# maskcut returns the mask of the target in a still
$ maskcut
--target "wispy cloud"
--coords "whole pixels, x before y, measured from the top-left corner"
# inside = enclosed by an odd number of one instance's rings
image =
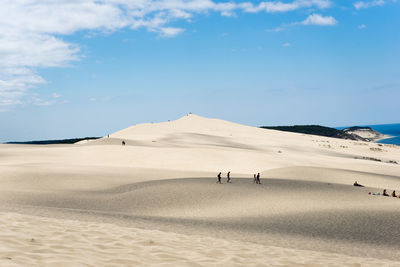
[[[382,91],[391,90],[395,89],[396,90],[400,89],[400,83],[398,82],[394,82],[390,83],[384,83],[372,86],[369,88],[368,89],[368,90],[373,91]]]
[[[357,10],[362,9],[378,6],[381,6],[385,4],[387,2],[384,0],[376,0],[372,1],[360,1],[356,2],[353,4],[354,6]]]
[[[388,3],[393,2],[391,3],[395,3],[398,1],[396,0],[374,0],[372,1],[360,1],[356,2],[353,4],[355,8],[355,9],[359,10],[360,9],[364,9],[378,6],[382,6]]]
[[[48,106],[67,102],[63,97],[61,94],[55,93],[53,93],[49,96],[39,96],[36,94],[32,94],[28,95],[27,100],[28,103],[35,106]]]
[[[5,110],[5,106],[6,107],[14,106],[22,103],[21,99],[25,94],[28,89],[36,85],[45,83],[44,79],[39,76],[32,70],[23,66],[18,66],[18,64],[9,67],[7,66],[2,67],[0,62],[0,104],[1,110]]]
[[[305,20],[301,22],[301,24],[306,25],[310,25],[329,26],[333,26],[337,24],[338,23],[336,19],[334,17],[330,16],[325,16],[325,17],[319,14],[310,14]]]
[[[60,94],[56,93],[52,93],[51,97],[52,96],[54,98],[59,98],[64,97]]]
[[[272,29],[268,29],[265,31],[270,32],[279,32],[285,30],[285,26],[280,26]]]
[[[358,26],[358,29],[364,29],[368,27],[364,24],[362,24]]]
[[[305,8],[316,7],[322,9],[328,8],[332,6],[332,2],[323,0],[298,0],[291,2],[272,1],[266,2],[262,2],[257,5],[253,5],[253,4],[248,2],[238,5],[246,12],[258,12],[263,11],[271,13],[284,12],[293,11],[301,8]]]
[[[216,12],[223,16],[235,16],[238,12],[251,13],[265,12],[270,13],[279,13],[288,12],[300,9],[325,9],[332,6],[332,0],[263,1],[256,4],[249,2],[221,2],[214,0],[84,0],[60,0],[56,1],[42,0],[2,0],[0,11],[0,106],[12,106],[21,103],[21,99],[29,89],[46,82],[38,73],[37,68],[64,67],[82,58],[79,45],[63,40],[65,36],[71,35],[79,31],[89,31],[88,35],[105,32],[110,33],[119,29],[128,28],[133,30],[144,28],[163,37],[172,37],[184,32],[184,28],[178,27],[170,27],[171,23],[178,20],[189,21],[196,15]]]
[[[169,27],[162,27],[161,29],[160,27],[161,36],[166,37],[173,37],[179,34],[185,30],[181,28]]]
[[[290,47],[291,45],[291,43],[287,42],[285,43],[284,44],[283,42],[282,47]]]
[[[283,31],[291,27],[296,26],[302,25],[307,26],[307,25],[328,26],[334,26],[338,24],[338,22],[334,17],[330,16],[325,16],[318,14],[310,14],[307,18],[302,21],[298,22],[288,23],[290,24],[284,24],[280,26],[273,29],[269,29],[265,31],[270,32],[278,32]]]

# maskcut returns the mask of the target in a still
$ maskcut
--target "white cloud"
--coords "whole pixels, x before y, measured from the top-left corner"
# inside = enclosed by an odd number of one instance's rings
[[[23,97],[28,89],[36,85],[44,83],[44,79],[37,75],[33,70],[23,67],[18,66],[16,67],[0,67],[0,107],[4,107],[2,109],[3,111],[5,106],[12,106],[23,103],[19,100]]]
[[[301,22],[301,24],[306,25],[310,25],[329,26],[333,26],[337,24],[337,20],[331,16],[327,16],[325,17],[319,14],[310,14],[305,20]]]
[[[270,32],[278,32],[286,30],[291,27],[301,25],[308,25],[329,26],[333,26],[338,24],[337,20],[334,17],[330,16],[323,16],[319,14],[311,14],[304,20],[300,22],[295,22],[287,24],[284,24],[278,27],[272,29],[268,29],[265,31]]]
[[[221,14],[222,16],[229,17],[235,17],[237,16],[235,12],[229,11],[222,11]]]
[[[368,8],[376,6],[381,6],[385,4],[387,2],[384,0],[376,0],[367,2],[363,1],[359,1],[353,4],[354,6],[357,10],[362,9]]]
[[[272,29],[268,29],[265,31],[270,32],[279,32],[285,30],[285,26],[280,26]]]
[[[160,30],[161,36],[166,37],[172,37],[177,35],[184,31],[185,30],[181,28],[167,27],[161,27]]]
[[[358,29],[365,29],[367,26],[364,24],[362,24],[358,26]]]
[[[290,47],[291,45],[291,43],[287,42],[285,43],[284,44],[283,42],[282,47]]]
[[[249,13],[262,12],[274,13],[281,12],[287,12],[305,8],[324,9],[332,6],[331,0],[317,0],[265,1],[255,4],[248,2],[221,2],[214,0],[56,0],[2,0],[0,11],[0,107],[19,105],[29,89],[46,81],[38,73],[38,68],[63,67],[81,58],[79,45],[64,41],[64,37],[80,31],[89,31],[88,35],[94,37],[96,33],[111,32],[124,28],[138,29],[143,28],[156,33],[164,37],[173,37],[183,32],[184,28],[168,26],[170,23],[179,20],[190,21],[194,15],[217,12],[224,16],[235,16],[237,12],[245,12]],[[36,103],[43,104],[50,102],[37,100]]]
[[[29,104],[37,106],[48,106],[58,104],[67,103],[67,102],[63,97],[61,94],[55,93],[53,93],[49,96],[39,96],[36,94],[31,94],[27,95],[26,100]]]
[[[277,12],[284,12],[293,11],[301,8],[305,8],[316,7],[320,9],[324,9],[330,7],[332,4],[332,2],[327,0],[299,0],[291,2],[271,1],[262,2],[255,6],[251,3],[247,2],[240,4],[240,7],[246,12],[258,12],[263,11],[272,13]]]
[[[53,93],[51,96],[54,98],[61,98],[62,96],[62,95],[57,93]]]
[[[33,98],[32,96],[31,102],[33,105],[38,106],[46,106],[53,105],[54,103],[54,101],[49,100],[45,100],[36,96],[34,96]]]

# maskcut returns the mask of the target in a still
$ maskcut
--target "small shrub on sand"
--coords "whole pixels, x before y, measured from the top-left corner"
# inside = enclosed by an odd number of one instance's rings
[[[359,159],[368,160],[374,161],[381,162],[382,160],[376,158],[370,157],[355,157],[355,159]]]

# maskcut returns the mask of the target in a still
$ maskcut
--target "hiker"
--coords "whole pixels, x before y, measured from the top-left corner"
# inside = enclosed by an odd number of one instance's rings
[[[227,174],[227,183],[231,183],[230,172],[230,170]]]
[[[125,146],[126,142],[125,144],[125,141],[122,141],[122,145]]]
[[[253,176],[254,178],[253,183],[257,183],[257,178],[255,173]]]
[[[222,184],[221,179],[221,172],[219,172],[219,174],[217,176],[217,182],[218,184]]]
[[[257,181],[257,184],[261,184],[260,177],[260,173],[258,173],[256,177]]]
[[[365,187],[362,185],[357,183],[359,182],[355,181],[353,185],[354,186],[361,187]]]
[[[392,193],[392,197],[397,197],[396,192],[395,194],[395,189]]]
[[[386,189],[384,189],[382,195],[385,196],[389,196],[386,191]]]
[[[109,139],[109,134],[107,136]]]

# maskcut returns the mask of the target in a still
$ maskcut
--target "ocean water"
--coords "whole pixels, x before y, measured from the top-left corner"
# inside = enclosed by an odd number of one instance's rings
[[[383,134],[393,136],[393,138],[386,139],[378,141],[378,143],[391,144],[395,144],[400,146],[400,124],[385,124],[383,125],[369,125],[371,128]]]

